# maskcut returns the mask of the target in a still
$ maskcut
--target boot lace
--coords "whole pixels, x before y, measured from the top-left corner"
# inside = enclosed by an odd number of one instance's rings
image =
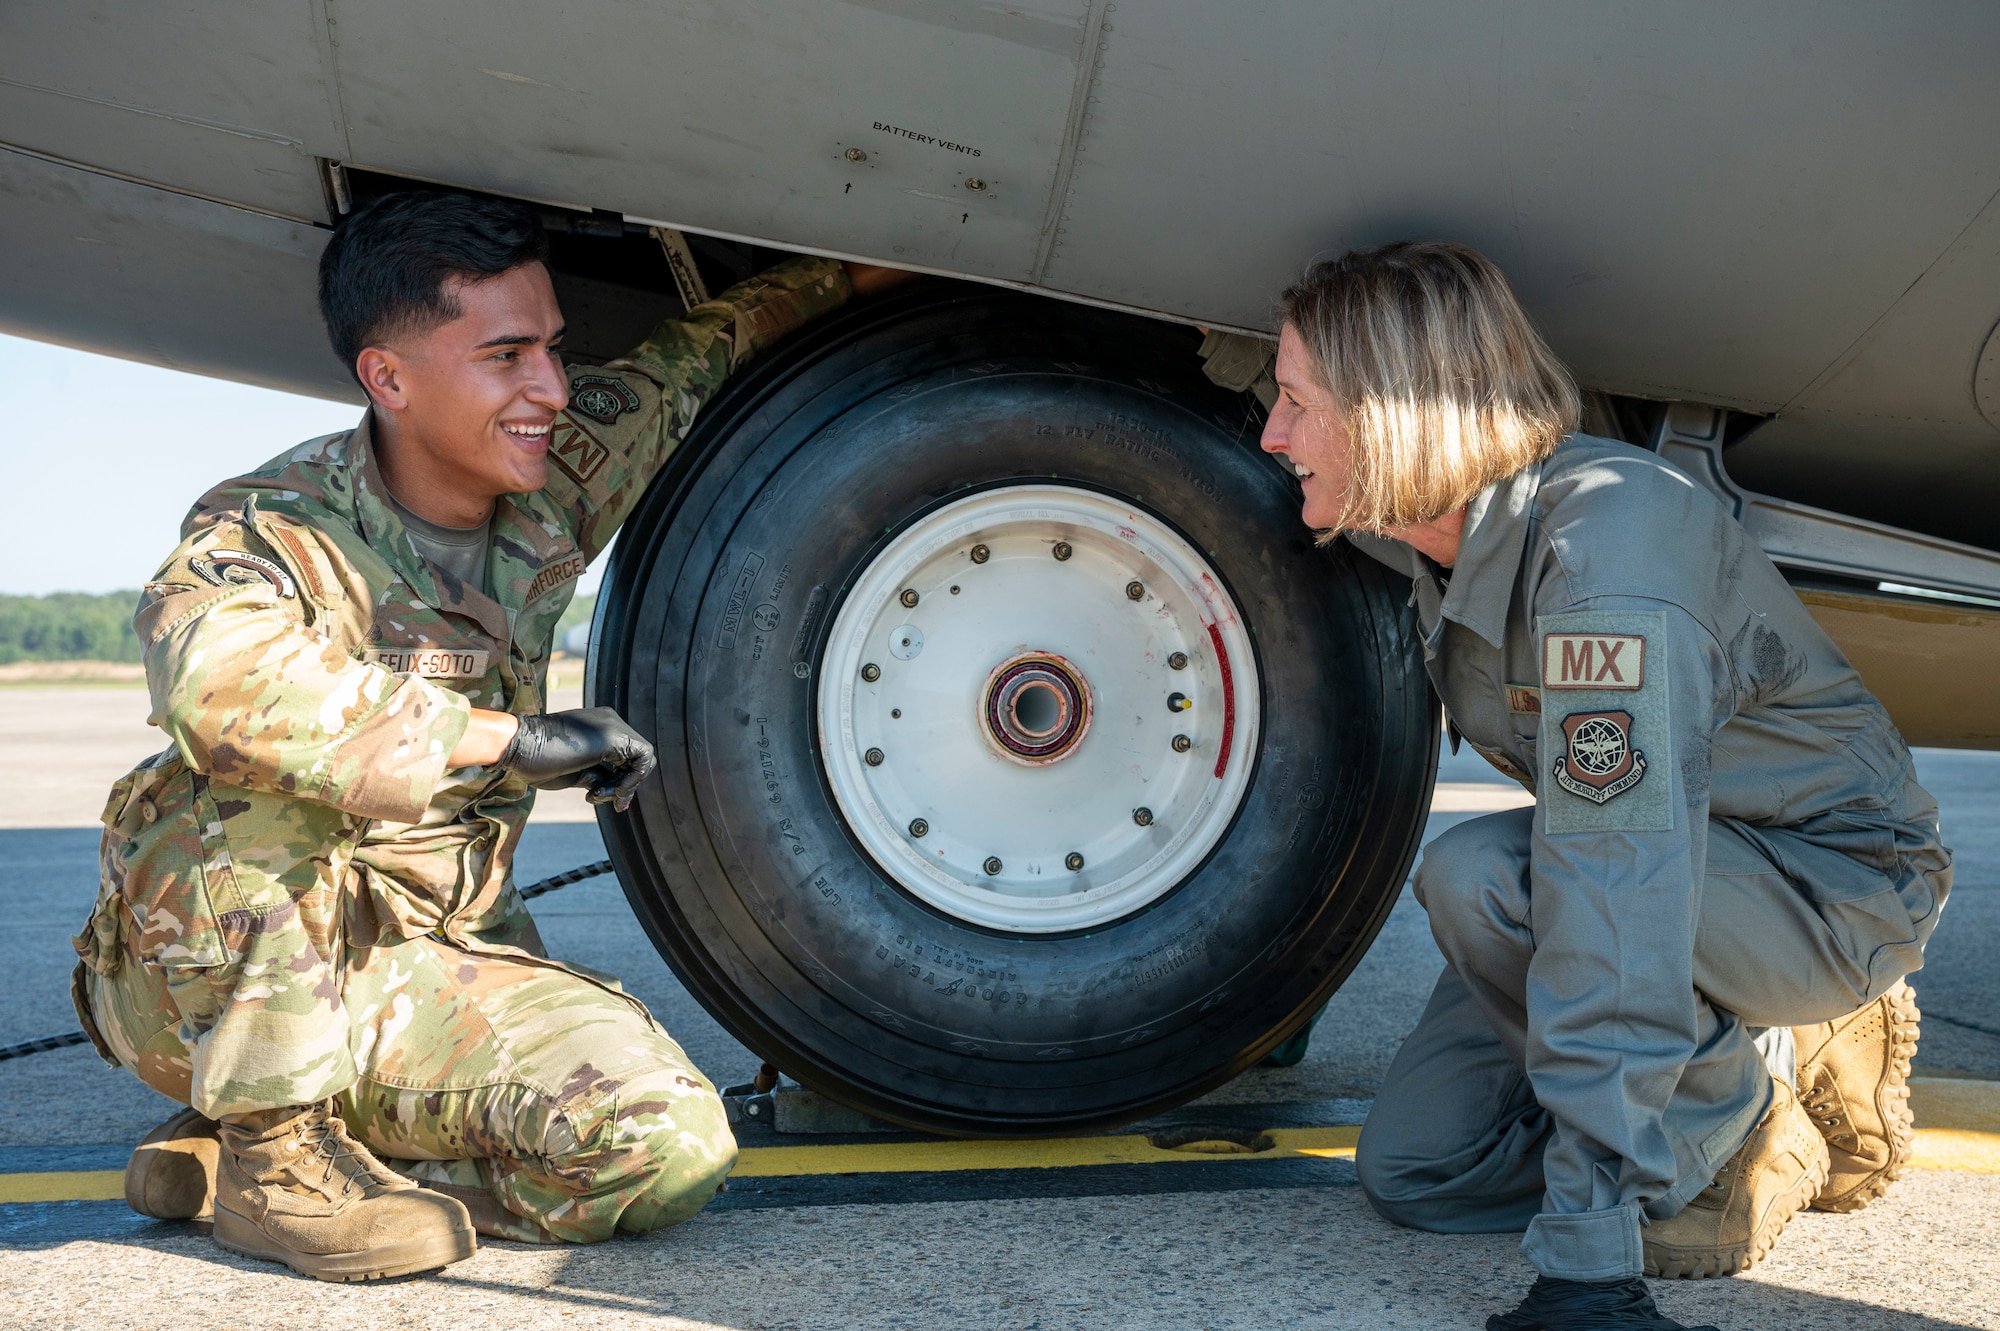
[[[344,1198],[350,1194],[359,1180],[364,1185],[374,1177],[374,1162],[367,1152],[345,1132],[340,1121],[329,1114],[315,1117],[299,1127],[299,1141],[311,1157],[325,1161],[321,1182],[330,1185],[338,1173],[342,1186],[339,1194]]]
[[[1831,1133],[1843,1125],[1843,1115],[1830,1088],[1823,1083],[1815,1083],[1799,1098],[1801,1106],[1824,1133]]]

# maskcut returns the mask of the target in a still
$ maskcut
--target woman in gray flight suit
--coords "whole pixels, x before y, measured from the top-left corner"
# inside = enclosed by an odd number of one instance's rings
[[[1410,576],[1431,678],[1457,731],[1537,802],[1455,826],[1429,845],[1414,884],[1448,964],[1418,1025],[1394,1061],[1363,1131],[1356,1164],[1369,1200],[1389,1220],[1438,1232],[1526,1231],[1522,1246],[1540,1276],[1524,1302],[1488,1328],[1667,1327],[1642,1278],[1738,1272],[1760,1259],[1798,1209],[1854,1210],[1887,1189],[1911,1150],[1906,1080],[1919,1016],[1903,975],[1917,968],[1952,879],[1933,800],[1916,782],[1908,749],[1880,705],[1743,528],[1709,495],[1651,452],[1578,433],[1579,395],[1489,260],[1462,245],[1412,241],[1319,263],[1288,293],[1265,450],[1286,455],[1303,480],[1305,521]]]

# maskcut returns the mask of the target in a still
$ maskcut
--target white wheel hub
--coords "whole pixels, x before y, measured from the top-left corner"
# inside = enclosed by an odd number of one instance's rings
[[[840,811],[880,867],[920,900],[971,924],[1019,933],[1066,931],[1109,923],[1162,897],[1198,866],[1226,831],[1248,786],[1261,713],[1250,641],[1236,608],[1202,554],[1162,522],[1108,495],[1053,483],[995,489],[942,507],[902,532],[858,575],[831,630],[820,674],[818,716],[825,767]]]

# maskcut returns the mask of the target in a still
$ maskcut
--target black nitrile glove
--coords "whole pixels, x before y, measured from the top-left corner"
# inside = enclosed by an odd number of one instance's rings
[[[537,789],[564,789],[582,785],[589,786],[588,800],[595,805],[610,801],[619,812],[627,809],[638,786],[658,765],[653,747],[609,707],[598,707],[520,717],[518,730],[497,765],[519,775]]]
[[[1585,1282],[1539,1275],[1526,1298],[1514,1311],[1487,1318],[1487,1331],[1620,1331],[1717,1331],[1713,1326],[1688,1328],[1659,1312],[1643,1279],[1603,1282]]]

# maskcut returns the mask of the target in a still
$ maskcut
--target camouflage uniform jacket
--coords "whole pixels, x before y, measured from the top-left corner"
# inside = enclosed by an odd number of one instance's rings
[[[492,521],[486,589],[468,586],[419,555],[388,502],[367,418],[355,430],[310,441],[201,497],[183,523],[183,541],[143,591],[134,622],[143,646],[155,723],[174,743],[116,784],[104,820],[142,858],[149,835],[179,824],[219,825],[246,791],[281,797],[287,826],[271,829],[252,872],[289,880],[303,923],[316,938],[359,947],[432,933],[460,947],[541,953],[532,923],[511,884],[510,865],[535,795],[520,779],[490,767],[446,768],[474,706],[523,714],[543,711],[553,628],[571,599],[578,574],[606,545],[727,375],[794,327],[844,302],[850,289],[833,260],[796,259],[663,324],[634,352],[605,366],[568,369],[570,402],[550,432],[550,474],[542,491],[501,498]],[[77,949],[102,974],[117,968],[115,912],[104,901]],[[194,810],[156,808],[184,770],[193,772]],[[176,944],[197,953],[217,940],[184,936]],[[141,934],[176,924],[136,919]]]

